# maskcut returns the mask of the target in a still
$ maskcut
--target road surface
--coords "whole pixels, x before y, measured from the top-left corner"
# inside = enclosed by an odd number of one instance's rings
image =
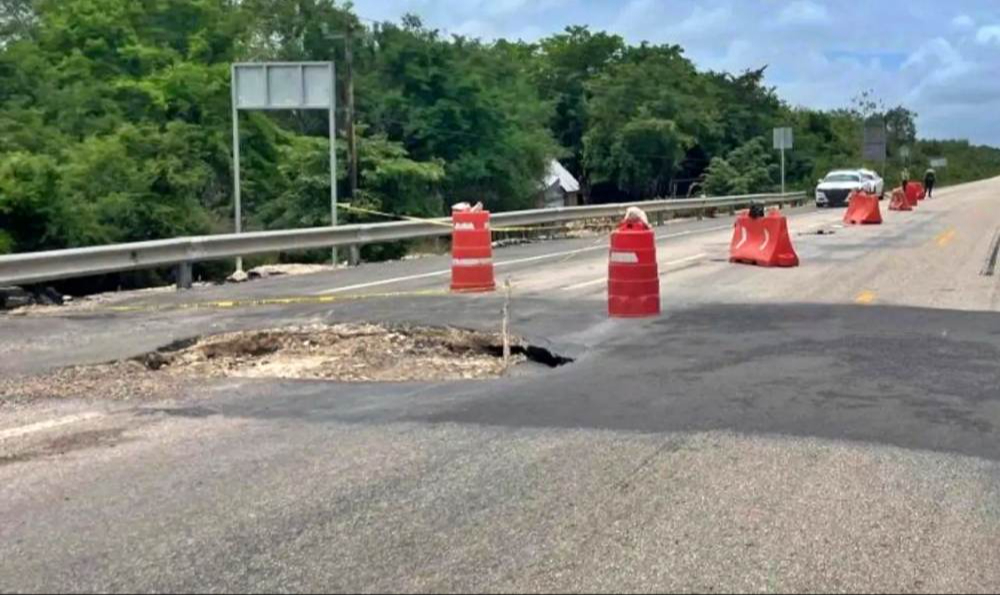
[[[843,227],[839,211],[796,209],[788,220],[802,266],[780,271],[726,263],[731,218],[673,222],[658,229],[664,315],[649,321],[612,321],[605,316],[605,238],[544,242],[497,250],[498,275],[513,279],[513,330],[575,363],[494,381],[355,385],[316,381],[226,379],[188,383],[163,400],[89,391],[58,399],[0,401],[0,591],[664,591],[779,591],[996,592],[1000,586],[1000,274],[985,275],[1000,217],[1000,179],[941,190],[912,213],[885,212],[882,226]],[[143,294],[127,301],[136,311],[84,310],[0,318],[0,373],[8,377],[134,356],[176,340],[225,331],[319,322],[379,320],[496,328],[500,297],[434,294],[447,283],[447,258],[429,258],[175,294]],[[178,310],[183,303],[287,297],[340,296],[339,301]]]

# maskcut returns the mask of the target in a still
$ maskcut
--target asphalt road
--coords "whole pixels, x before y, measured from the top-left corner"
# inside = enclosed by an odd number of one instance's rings
[[[115,399],[99,394],[29,403],[0,401],[0,591],[723,591],[997,592],[1000,582],[1000,281],[982,273],[1000,218],[1000,179],[946,190],[911,214],[888,212],[883,226],[842,227],[838,211],[797,210],[788,220],[803,266],[785,271],[725,263],[731,219],[672,223],[658,230],[664,316],[646,321],[608,321],[604,311],[605,246],[602,238],[547,242],[498,250],[498,271],[514,280],[514,331],[576,362],[556,369],[536,368],[504,380],[465,383],[353,385],[313,381],[237,380],[192,382],[167,400]],[[323,321],[380,320],[493,328],[498,324],[499,297],[427,294],[447,283],[447,259],[425,259],[175,294],[142,295],[125,302],[148,310],[71,312],[0,319],[0,374],[46,373],[61,366],[133,356],[174,340],[217,332]],[[174,310],[181,303],[267,297],[341,295],[343,302]]]

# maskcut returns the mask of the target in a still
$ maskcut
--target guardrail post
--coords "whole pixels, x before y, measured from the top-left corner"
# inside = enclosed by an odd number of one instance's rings
[[[355,267],[359,265],[361,261],[360,246],[356,245],[351,245],[349,248],[349,266]]]
[[[175,271],[176,279],[176,286],[178,291],[191,289],[193,284],[193,267],[191,262],[184,262],[177,264]]]
[[[663,226],[664,224],[664,213],[661,211],[656,211],[655,216],[656,226]]]

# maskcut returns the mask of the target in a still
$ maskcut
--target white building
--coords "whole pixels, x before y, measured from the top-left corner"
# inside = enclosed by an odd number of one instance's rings
[[[562,166],[558,161],[553,159],[550,163],[542,184],[543,189],[539,197],[538,206],[542,208],[549,208],[563,206],[576,206],[580,204],[580,184],[571,173]]]

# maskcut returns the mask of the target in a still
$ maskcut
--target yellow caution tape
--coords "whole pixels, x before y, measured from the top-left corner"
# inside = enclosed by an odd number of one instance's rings
[[[121,306],[110,306],[97,309],[101,311],[122,312],[146,312],[180,310],[211,309],[233,309],[237,308],[311,304],[326,304],[367,299],[380,299],[396,297],[410,297],[448,295],[449,291],[437,289],[418,291],[359,294],[311,296],[294,296],[237,300],[227,300],[192,302],[176,304]]]
[[[379,211],[356,206],[351,203],[337,203],[339,207],[351,211],[372,215],[388,218],[419,222],[451,228],[453,223],[432,219],[422,218]],[[499,233],[521,232],[555,230],[560,230],[565,229],[565,225],[554,225],[556,226],[510,227],[491,227],[491,231]]]
[[[337,203],[338,207],[351,211],[373,215],[387,218],[391,218],[419,222],[428,223],[445,227],[452,228],[452,223],[435,220],[385,212],[355,206],[350,203]]]

